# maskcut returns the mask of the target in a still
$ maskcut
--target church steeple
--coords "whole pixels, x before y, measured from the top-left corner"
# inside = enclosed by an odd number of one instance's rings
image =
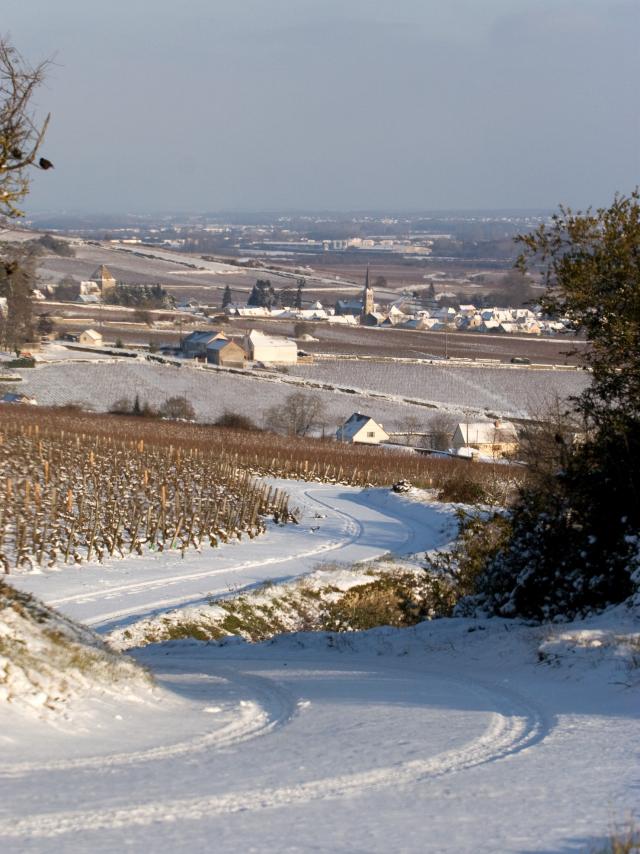
[[[364,319],[368,314],[372,314],[374,311],[374,297],[373,290],[370,285],[370,274],[369,265],[367,265],[366,272],[364,289],[362,295],[362,304],[361,319]]]

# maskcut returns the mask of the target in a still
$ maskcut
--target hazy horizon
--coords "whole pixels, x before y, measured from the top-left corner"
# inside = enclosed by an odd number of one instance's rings
[[[629,193],[640,179],[640,120],[635,90],[640,71],[640,5],[629,0],[453,0],[398,0],[388,9],[363,0],[272,0],[268,5],[255,0],[187,0],[179,6],[166,0],[117,0],[95,9],[77,0],[60,0],[54,5],[41,0],[6,0],[2,30],[31,63],[55,55],[45,86],[38,94],[38,115],[51,111],[52,121],[43,151],[56,165],[51,173],[35,173],[26,213],[113,214],[202,213],[361,213],[546,212],[562,203],[578,208],[608,204],[615,192]]]

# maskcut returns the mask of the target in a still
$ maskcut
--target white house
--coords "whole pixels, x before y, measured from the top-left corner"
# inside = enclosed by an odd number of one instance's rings
[[[459,423],[454,432],[452,442],[453,446],[456,450],[469,449],[483,455],[487,455],[495,458],[512,454],[517,450],[518,440],[516,428],[512,422],[497,420],[493,422],[467,422]]]
[[[252,361],[275,364],[295,364],[297,360],[297,343],[292,339],[282,337],[268,336],[257,330],[253,330],[243,338],[243,346]]]
[[[368,416],[360,413],[354,413],[337,431],[336,436],[337,440],[350,443],[377,444],[388,441],[389,437],[381,425]]]
[[[87,329],[80,333],[79,338],[79,343],[84,346],[91,346],[100,347],[103,343],[102,335],[98,332],[92,329]]]

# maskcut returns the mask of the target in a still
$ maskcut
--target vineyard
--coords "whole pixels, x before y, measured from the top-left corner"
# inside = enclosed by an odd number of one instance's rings
[[[294,478],[356,486],[389,485],[400,478],[438,491],[446,498],[455,498],[450,489],[463,487],[470,496],[482,495],[485,500],[503,503],[524,475],[521,469],[500,465],[481,465],[325,441],[217,428],[210,426],[14,406],[0,412],[0,565],[5,572],[142,553],[143,548],[157,550],[199,548],[263,532],[267,516],[283,522],[295,518],[285,491],[265,484],[260,478]]]
[[[76,403],[96,411],[107,411],[128,389],[156,408],[169,396],[185,395],[194,407],[198,421],[213,421],[229,409],[260,422],[264,411],[270,407],[280,405],[292,391],[301,387],[319,397],[324,404],[327,427],[332,431],[355,411],[366,412],[389,430],[400,429],[408,416],[418,419],[425,427],[441,408],[460,417],[466,412],[489,412],[523,417],[528,413],[540,413],[550,399],[578,394],[588,382],[588,376],[578,372],[506,370],[352,361],[329,361],[289,368],[289,375],[243,375],[196,369],[189,362],[180,367],[128,360],[106,361],[91,363],[61,362],[21,371],[20,390],[34,397],[41,405],[54,406]]]
[[[286,384],[287,375],[271,375],[271,379],[194,368],[188,361],[183,366],[161,365],[136,360],[102,361],[88,363],[60,362],[21,372],[20,390],[36,398],[41,406],[59,406],[75,402],[95,411],[106,411],[128,390],[153,406],[159,406],[170,396],[185,395],[194,407],[197,419],[204,422],[213,421],[229,409],[260,422],[265,409],[282,404],[290,392],[300,387]],[[325,406],[327,425],[334,430],[355,410],[366,411],[389,427],[410,413],[422,420],[431,412],[424,407],[380,399],[373,400],[357,394],[338,394],[332,389],[319,389],[315,386],[308,389],[321,398]]]
[[[416,400],[433,402],[439,405],[480,410],[484,409],[518,417],[526,417],[538,414],[557,397],[563,399],[579,394],[589,383],[589,375],[579,371],[528,370],[467,367],[432,364],[428,365],[336,359],[318,362],[312,365],[298,365],[292,370],[298,377],[389,394],[402,396],[407,401]]]
[[[263,532],[267,515],[280,522],[292,519],[286,493],[259,482],[231,456],[216,449],[163,441],[153,443],[153,436],[143,436],[130,424],[121,430],[97,429],[99,424],[68,417],[31,418],[14,410],[0,415],[0,564],[5,573],[20,569],[97,560],[141,552],[145,548],[157,550],[199,548]]]

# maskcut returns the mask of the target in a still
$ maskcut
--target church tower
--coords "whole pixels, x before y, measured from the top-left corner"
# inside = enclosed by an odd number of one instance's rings
[[[369,266],[367,265],[366,275],[364,288],[362,294],[362,300],[361,321],[368,315],[374,313],[374,297],[373,290],[370,285],[370,279]]]

